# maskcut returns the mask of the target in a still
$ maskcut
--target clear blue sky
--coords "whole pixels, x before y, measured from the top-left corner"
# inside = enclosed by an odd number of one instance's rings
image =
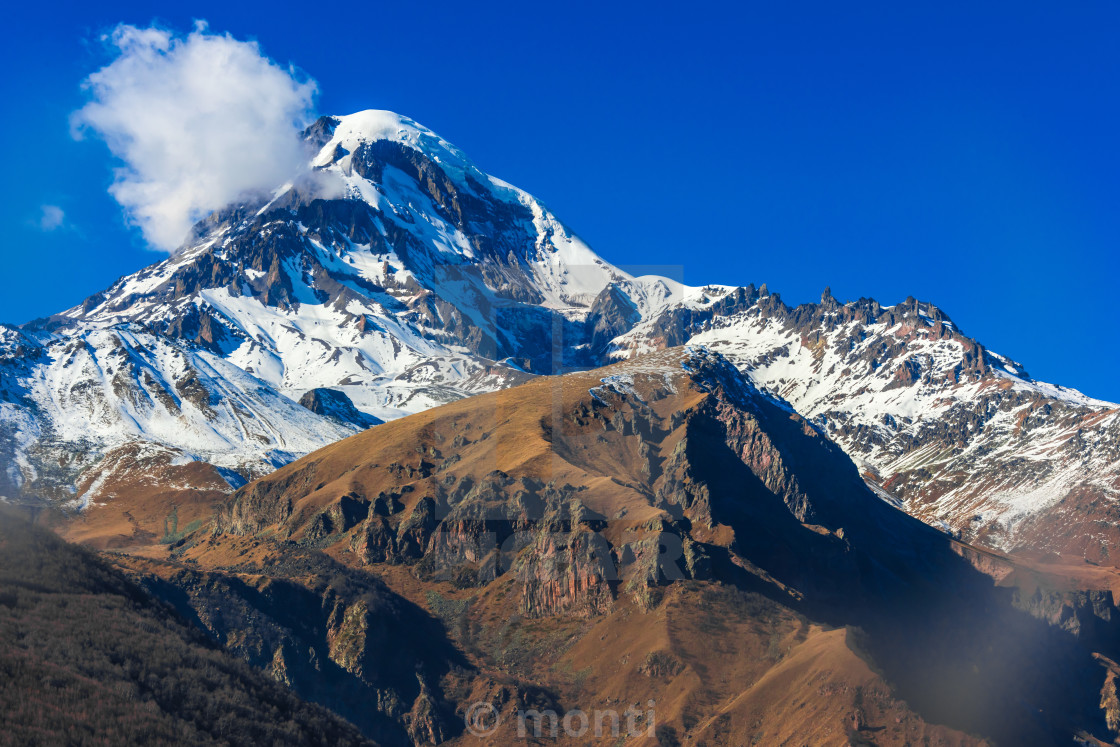
[[[106,193],[113,166],[104,145],[70,140],[67,115],[83,103],[80,81],[107,61],[96,36],[122,21],[144,26],[154,20],[183,31],[198,17],[216,31],[258,40],[271,58],[297,65],[318,81],[323,114],[384,107],[408,115],[460,146],[485,170],[535,193],[606,259],[621,265],[682,265],[686,283],[768,284],[790,302],[815,300],[827,284],[841,300],[870,295],[889,305],[909,295],[941,305],[971,336],[1024,363],[1033,376],[1120,401],[1120,341],[1115,303],[1120,272],[1120,3],[951,2],[666,4],[534,3],[232,3],[192,2],[188,11],[168,11],[165,3],[21,3],[6,12],[3,147],[0,320],[17,323],[69,307],[126,273],[159,259],[123,221],[121,210]],[[46,233],[39,225],[43,203],[64,208],[66,225]]]

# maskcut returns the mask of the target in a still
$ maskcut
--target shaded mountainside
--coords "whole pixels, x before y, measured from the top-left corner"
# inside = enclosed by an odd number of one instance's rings
[[[322,708],[303,703],[287,689],[211,643],[169,609],[87,551],[66,544],[53,535],[4,512],[0,514],[0,742],[7,744],[284,744],[373,745],[352,726]]]
[[[415,742],[473,740],[461,727],[472,703],[489,703],[503,720],[491,743],[513,739],[519,710],[615,709],[657,703],[638,744],[711,743],[1038,744],[1067,743],[1077,734],[1114,737],[1101,705],[1112,671],[1093,654],[1116,660],[1117,634],[1109,569],[1092,594],[1062,588],[1005,558],[969,547],[903,514],[869,489],[852,461],[815,425],[761,390],[718,353],[694,348],[666,350],[601,370],[537,379],[519,387],[463,400],[385,424],[316,452],[240,489],[221,504],[211,524],[175,543],[158,560],[122,559],[153,590],[250,661],[347,715],[346,699],[376,691],[377,714]],[[423,629],[428,615],[440,621],[427,659],[417,654],[407,628]],[[385,640],[423,663],[409,680]]]
[[[252,664],[305,699],[326,706],[359,727],[365,735],[384,745],[406,745],[442,741],[461,732],[461,724],[443,699],[439,678],[464,668],[465,662],[450,644],[436,618],[393,592],[376,577],[347,568],[318,551],[288,546],[279,552],[255,542],[253,550],[231,567],[212,570],[171,562],[116,555],[113,560],[149,593],[166,601],[226,650]]]

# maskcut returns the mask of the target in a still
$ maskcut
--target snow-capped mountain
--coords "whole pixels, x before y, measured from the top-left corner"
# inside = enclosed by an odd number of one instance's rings
[[[196,237],[172,257],[121,280],[81,305],[23,329],[3,328],[4,447],[9,467],[0,494],[18,492],[63,499],[69,491],[83,506],[95,497],[80,489],[83,473],[115,450],[141,440],[165,448],[177,459],[201,459],[241,478],[264,472],[369,425],[478,392],[500,388],[562,365],[583,365],[587,354],[576,344],[564,352],[553,344],[568,328],[578,338],[589,306],[606,284],[627,276],[600,259],[529,194],[482,173],[453,146],[412,121],[388,112],[368,111],[346,117],[321,119],[305,133],[315,152],[310,172],[264,199],[231,208],[196,226]]]
[[[842,305],[826,293],[820,303],[791,308],[764,288],[720,286],[691,288],[657,277],[632,277],[597,256],[534,197],[481,171],[458,149],[418,123],[388,112],[368,111],[342,117],[323,117],[306,131],[310,170],[274,192],[210,216],[176,255],[123,279],[73,309],[19,328],[0,327],[0,454],[5,462],[0,494],[48,498],[80,506],[113,499],[113,474],[138,451],[166,466],[199,461],[232,486],[366,427],[471,394],[503,388],[533,376],[593,366],[652,350],[694,342],[722,353],[830,435],[855,459],[880,495],[925,520],[1005,547],[1076,550],[1097,558],[1117,539],[1114,500],[1120,487],[1120,419],[1114,406],[1034,381],[1017,365],[964,336],[938,308],[911,300],[890,308],[866,299]]]

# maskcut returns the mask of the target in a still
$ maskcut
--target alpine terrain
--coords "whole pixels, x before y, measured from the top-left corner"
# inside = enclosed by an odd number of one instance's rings
[[[73,309],[17,327],[0,327],[1,496],[81,510],[117,507],[83,538],[116,545],[163,531],[129,512],[134,496],[183,506],[183,518],[200,518],[221,495],[302,455],[380,422],[542,375],[589,367],[676,345],[698,343],[720,352],[761,387],[779,396],[846,450],[877,495],[928,523],[995,549],[1066,553],[1110,564],[1119,535],[1115,498],[1120,487],[1120,413],[1117,406],[1033,380],[1022,367],[966,336],[940,308],[912,299],[887,307],[867,298],[841,304],[826,290],[819,303],[790,307],[765,287],[692,287],[660,277],[633,277],[597,256],[535,198],[479,170],[456,147],[413,121],[389,112],[367,111],[343,117],[323,117],[305,131],[311,170],[266,196],[213,214],[176,255],[123,279]]]
[[[826,288],[819,302],[791,307],[766,286],[686,285],[660,276],[634,276],[599,257],[536,198],[485,173],[436,133],[389,111],[320,118],[304,132],[308,167],[270,192],[210,215],[175,254],[50,317],[0,331],[0,497],[83,549],[1,516],[0,669],[17,687],[1,687],[0,733],[47,741],[193,741],[228,743],[510,744],[535,724],[534,742],[589,743],[570,718],[577,711],[608,719],[603,744],[1023,745],[1116,743],[1120,736],[1120,568],[1120,407],[1033,379],[1021,364],[987,349],[930,302],[837,301]],[[101,712],[86,714],[99,682]]]

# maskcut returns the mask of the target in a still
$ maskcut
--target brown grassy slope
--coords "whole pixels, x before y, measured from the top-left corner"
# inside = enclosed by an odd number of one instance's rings
[[[61,533],[67,540],[98,549],[128,548],[136,553],[147,547],[146,552],[163,555],[162,545],[210,521],[218,505],[232,490],[213,466],[202,462],[174,464],[169,453],[134,444],[119,448],[107,456],[79,487],[79,495],[89,492],[89,507],[62,524]]]
[[[333,445],[238,492],[223,510],[220,528],[252,537],[317,544],[342,561],[374,570],[397,590],[442,616],[480,671],[545,685],[558,704],[613,703],[637,691],[660,702],[664,734],[729,728],[751,738],[761,727],[752,714],[761,696],[740,701],[737,689],[746,685],[732,674],[744,666],[759,679],[787,654],[754,661],[757,650],[768,650],[773,635],[786,636],[809,625],[789,609],[758,596],[716,583],[715,596],[736,599],[745,592],[748,613],[725,599],[717,612],[707,613],[688,604],[673,604],[674,631],[658,620],[670,610],[659,588],[628,590],[636,572],[614,583],[612,603],[603,615],[584,608],[580,579],[561,578],[544,595],[569,614],[535,616],[526,612],[524,583],[508,572],[487,585],[440,570],[445,557],[433,550],[410,575],[394,571],[397,566],[363,563],[354,546],[369,518],[350,526],[335,520],[328,531],[321,517],[339,516],[344,502],[400,501],[384,518],[398,530],[425,498],[437,497],[446,532],[454,534],[460,548],[475,538],[464,515],[525,529],[546,521],[551,509],[521,501],[513,517],[503,512],[514,501],[510,493],[534,481],[569,487],[564,500],[573,500],[615,548],[656,536],[667,525],[686,521],[688,539],[755,573],[749,583],[791,603],[799,594],[732,549],[741,537],[778,558],[775,568],[803,571],[822,561],[796,557],[815,542],[839,549],[838,528],[800,522],[760,481],[788,490],[793,503],[792,467],[777,464],[795,454],[780,451],[760,427],[748,458],[756,461],[747,519],[759,520],[759,527],[721,523],[713,498],[701,496],[689,505],[674,493],[690,488],[689,451],[714,447],[699,411],[713,395],[681,371],[679,350],[635,365],[541,381],[456,403],[390,423]],[[890,687],[849,652],[830,670],[841,683],[819,699],[825,733],[844,736],[854,729],[877,729],[856,701],[869,681],[889,700]],[[749,614],[755,603],[791,621],[779,632],[753,618],[749,625],[762,625],[726,635],[724,648],[692,644],[710,640],[690,618],[712,616],[717,624],[735,625],[734,614]],[[239,540],[221,535],[187,550],[184,557],[205,564],[231,564]],[[633,394],[589,393],[602,378],[619,372],[633,376]],[[803,439],[824,441],[787,411],[767,412],[776,430],[793,429]],[[930,727],[893,699],[890,708],[907,715],[900,733],[934,735],[953,731]],[[664,683],[647,664],[662,655],[678,658],[681,671]],[[788,679],[756,691],[775,702],[795,697]],[[616,645],[627,651],[617,666],[604,666],[602,654]],[[828,649],[846,649],[845,637],[826,638]],[[816,510],[822,520],[836,510],[822,503]],[[439,531],[427,538],[431,549],[440,546]],[[802,473],[801,482],[817,490],[813,477]],[[687,585],[669,587],[671,595],[684,595]],[[707,723],[706,714],[722,714],[719,724]]]
[[[325,448],[256,482],[251,490],[238,492],[232,505],[262,490],[292,504],[285,525],[299,528],[315,514],[350,492],[375,497],[382,492],[398,492],[404,485],[413,488],[404,500],[404,514],[412,510],[417,500],[436,491],[436,485],[449,477],[479,481],[495,470],[542,480],[587,485],[589,508],[612,517],[625,509],[639,521],[659,516],[636,486],[644,483],[632,447],[609,434],[607,443],[595,443],[575,461],[554,445],[557,430],[568,448],[578,447],[571,437],[576,432],[564,414],[588,398],[588,388],[600,382],[592,375],[573,375],[552,379],[540,379],[512,389],[480,395],[385,424]],[[236,507],[229,512],[229,521],[238,521]],[[664,404],[675,410],[677,402]],[[453,465],[445,460],[454,454]]]

